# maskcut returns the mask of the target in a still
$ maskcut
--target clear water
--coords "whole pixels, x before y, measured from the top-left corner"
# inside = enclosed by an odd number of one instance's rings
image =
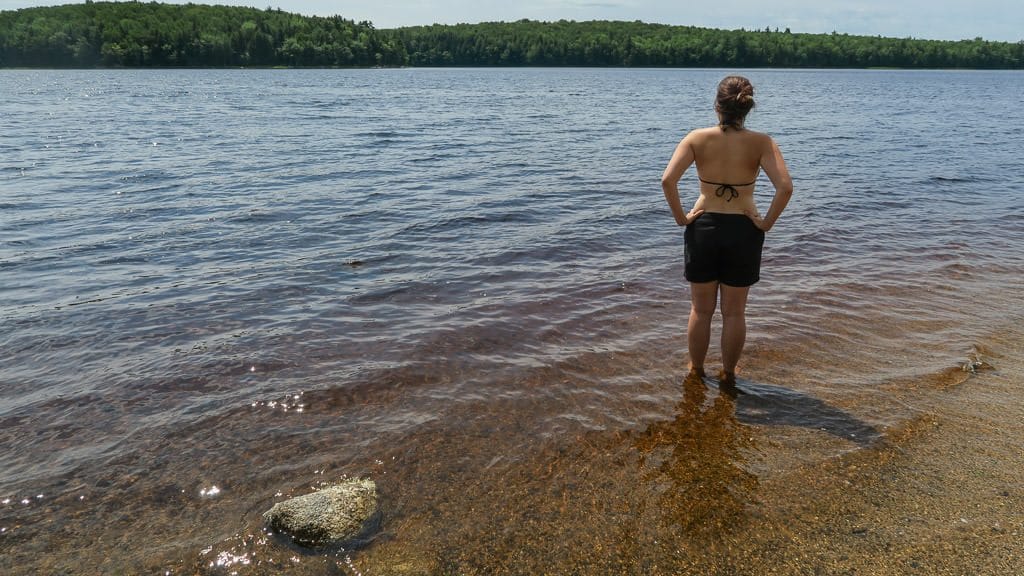
[[[794,200],[766,241],[762,281],[751,292],[740,398],[718,396],[712,379],[702,387],[683,386],[688,289],[682,277],[682,236],[665,203],[657,180],[677,141],[689,129],[714,123],[711,100],[722,70],[409,69],[403,70],[135,71],[0,71],[0,552],[7,573],[150,572],[325,573],[457,572],[462,573],[616,573],[680,557],[644,539],[685,549],[757,506],[741,496],[798,452],[807,467],[852,450],[862,450],[920,411],[920,406],[993,336],[1019,332],[1024,271],[1024,174],[1019,127],[1024,124],[1024,75],[1018,72],[749,70],[758,103],[748,125],[776,136],[795,178]],[[384,504],[382,535],[352,555],[310,554],[263,533],[258,515],[281,497],[347,475],[377,479]],[[706,470],[708,477],[659,476],[674,461]],[[920,392],[897,401],[888,392],[909,382]],[[692,172],[680,186],[687,202],[697,195]],[[756,198],[766,208],[772,189],[763,176]],[[628,479],[629,490],[611,498],[607,485]],[[660,460],[668,437],[680,457]]]

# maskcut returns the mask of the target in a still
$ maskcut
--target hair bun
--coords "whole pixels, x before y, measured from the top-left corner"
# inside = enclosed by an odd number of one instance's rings
[[[739,76],[728,76],[719,83],[715,104],[715,109],[720,115],[720,125],[725,126],[741,127],[746,114],[755,106],[753,85],[746,78]]]

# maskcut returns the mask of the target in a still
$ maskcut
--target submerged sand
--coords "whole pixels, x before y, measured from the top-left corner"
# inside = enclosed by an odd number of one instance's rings
[[[912,404],[915,415],[872,435],[852,415],[828,404],[789,398],[821,413],[832,410],[835,429],[810,429],[805,421],[773,408],[764,386],[746,383],[760,398],[754,409],[740,396],[719,393],[715,380],[680,383],[675,418],[654,420],[645,430],[583,432],[568,444],[552,441],[541,448],[497,455],[483,467],[471,455],[487,448],[496,430],[471,423],[457,439],[441,429],[420,431],[416,446],[427,453],[408,454],[410,443],[386,453],[378,473],[386,509],[383,532],[364,549],[318,555],[282,554],[279,543],[242,538],[226,542],[186,568],[185,572],[256,574],[513,574],[888,575],[921,574],[1017,575],[1024,565],[1024,359],[1021,343],[1008,334],[978,352],[987,364],[977,374],[953,367],[929,380],[894,381],[883,387],[896,403]],[[532,430],[503,426],[504,443],[529,438]],[[412,497],[403,492],[418,479],[441,489]],[[248,561],[217,567],[209,560],[219,551]]]
[[[407,575],[559,574],[828,575],[1018,575],[1024,565],[1024,366],[1024,347],[1016,332],[987,338],[977,373],[955,367],[925,379],[895,379],[878,387],[826,400],[741,378],[739,395],[723,394],[713,378],[672,383],[666,393],[675,400],[669,416],[652,412],[645,427],[579,426],[571,434],[537,430],[528,405],[549,402],[541,388],[516,398],[488,400],[491,412],[465,422],[434,421],[366,456],[366,462],[339,462],[334,470],[362,470],[379,484],[382,510],[381,531],[359,550],[308,551],[266,533],[259,515],[277,496],[270,485],[245,489],[240,485],[216,502],[239,515],[219,512],[214,521],[189,508],[160,517],[168,526],[193,525],[193,541],[147,547],[147,540],[161,542],[155,517],[132,518],[132,504],[114,498],[104,505],[121,515],[90,540],[74,529],[76,517],[112,517],[72,494],[57,503],[65,510],[60,526],[8,524],[0,543],[6,573],[315,574]],[[868,424],[856,414],[868,394],[887,394],[887,405],[904,409],[889,425]],[[211,542],[211,529],[224,534]]]

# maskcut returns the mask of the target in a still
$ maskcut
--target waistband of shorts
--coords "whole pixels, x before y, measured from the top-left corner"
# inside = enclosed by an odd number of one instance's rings
[[[742,213],[731,213],[709,212],[704,212],[697,218],[702,218],[706,216],[716,219],[745,219],[749,220],[749,218],[746,214]]]

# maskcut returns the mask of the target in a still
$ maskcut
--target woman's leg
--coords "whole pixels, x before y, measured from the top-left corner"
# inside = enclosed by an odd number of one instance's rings
[[[690,283],[691,301],[691,309],[688,323],[687,336],[690,359],[690,369],[702,375],[704,363],[710,340],[711,323],[717,302],[718,282]]]
[[[721,340],[723,367],[725,374],[725,379],[735,380],[736,366],[740,358],[744,346],[746,333],[745,312],[749,287],[734,287],[721,285],[721,308],[723,319],[723,326]]]

